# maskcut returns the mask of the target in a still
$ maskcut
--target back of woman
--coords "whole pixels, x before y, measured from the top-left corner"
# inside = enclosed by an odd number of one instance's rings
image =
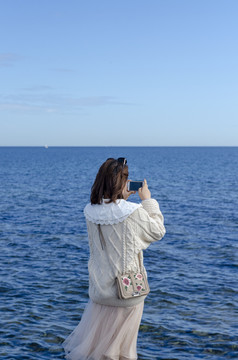
[[[143,311],[145,296],[137,292],[136,296],[125,299],[119,296],[117,281],[118,275],[130,272],[137,273],[146,272],[143,263],[143,251],[153,242],[161,239],[165,235],[164,220],[157,201],[152,198],[145,179],[143,186],[138,191],[141,200],[140,204],[127,201],[128,197],[136,191],[127,191],[128,175],[128,168],[126,159],[122,158],[117,159],[109,158],[101,166],[92,187],[90,203],[85,206],[84,213],[87,225],[90,253],[90,257],[88,265],[89,275],[89,301],[79,324],[63,343],[67,359],[76,360],[101,360],[105,359],[112,360],[137,359],[137,353],[136,346],[139,327]],[[125,285],[130,280],[125,277]]]

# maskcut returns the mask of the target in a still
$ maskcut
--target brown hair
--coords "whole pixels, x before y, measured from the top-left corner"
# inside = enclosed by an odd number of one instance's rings
[[[128,178],[128,166],[119,161],[113,158],[108,158],[100,167],[95,179],[94,183],[91,189],[91,196],[90,198],[91,204],[102,204],[102,196],[106,199],[110,199],[109,203],[114,202],[118,199],[122,199],[123,197],[122,192]]]

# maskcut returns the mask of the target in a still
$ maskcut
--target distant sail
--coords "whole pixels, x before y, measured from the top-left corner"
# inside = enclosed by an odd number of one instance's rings
[[[45,146],[46,150],[48,147],[47,143]]]

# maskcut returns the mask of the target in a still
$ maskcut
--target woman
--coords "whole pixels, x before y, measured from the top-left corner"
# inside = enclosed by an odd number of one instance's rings
[[[137,271],[139,264],[138,253],[142,261],[142,266],[144,270],[142,252],[153,242],[162,238],[165,233],[164,220],[157,201],[152,198],[145,179],[143,187],[137,190],[142,201],[140,205],[125,200],[135,191],[128,192],[127,188],[128,176],[128,168],[126,158],[109,158],[101,165],[91,190],[91,203],[87,204],[84,210],[87,226],[90,251],[90,257],[88,265],[89,273],[89,301],[79,324],[63,343],[66,354],[66,359],[75,360],[137,360],[137,337],[143,311],[145,295],[125,300],[119,298],[116,283],[116,276],[124,271]]]

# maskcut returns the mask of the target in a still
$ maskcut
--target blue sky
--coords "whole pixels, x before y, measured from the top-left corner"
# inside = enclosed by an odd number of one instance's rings
[[[117,0],[84,1],[78,0],[1,0],[0,20],[0,145],[39,146],[47,144],[53,146],[238,146],[238,1],[234,0]]]

